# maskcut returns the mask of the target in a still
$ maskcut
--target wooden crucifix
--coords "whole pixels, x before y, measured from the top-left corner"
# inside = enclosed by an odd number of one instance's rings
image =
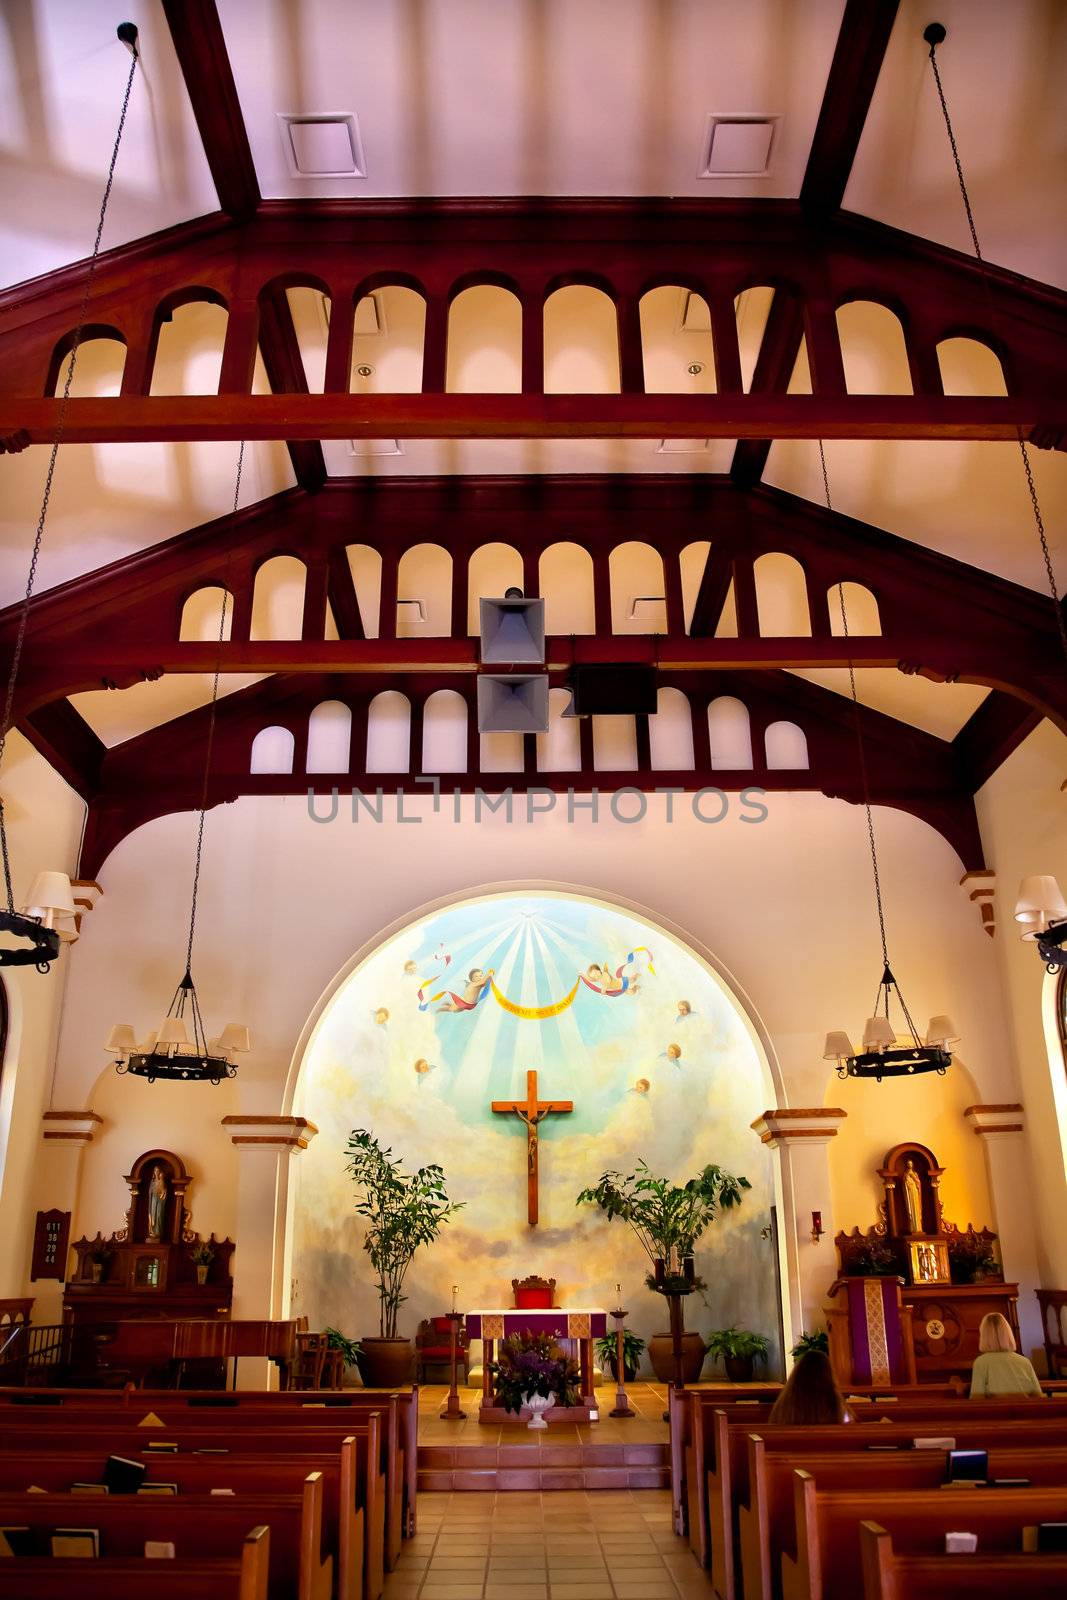
[[[491,1103],[491,1112],[499,1114],[515,1114],[525,1125],[527,1130],[528,1224],[535,1227],[538,1222],[539,1176],[539,1147],[538,1128],[541,1121],[550,1114],[565,1114],[573,1112],[573,1101],[538,1101],[537,1070],[528,1070],[527,1075],[527,1095],[525,1101],[496,1101]]]

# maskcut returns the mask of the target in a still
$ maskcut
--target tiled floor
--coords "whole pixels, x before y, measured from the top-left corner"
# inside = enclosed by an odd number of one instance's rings
[[[597,1388],[596,1393],[600,1414],[597,1423],[573,1424],[554,1419],[548,1431],[552,1442],[574,1441],[608,1443],[666,1442],[669,1432],[662,1416],[668,1399],[666,1387],[653,1382],[640,1382],[629,1386],[629,1402],[636,1415],[629,1419],[612,1419],[609,1414],[615,1402],[616,1392],[614,1385]],[[546,1433],[530,1430],[516,1418],[503,1423],[485,1424],[478,1421],[481,1391],[472,1387],[459,1387],[460,1401],[466,1416],[465,1420],[444,1421],[439,1415],[447,1400],[447,1387],[443,1385],[423,1385],[419,1392],[419,1444],[472,1444],[481,1446],[512,1442],[536,1443],[549,1437]]]
[[[669,1492],[654,1491],[469,1494],[419,1494],[418,1534],[405,1544],[397,1570],[386,1579],[385,1600],[579,1600],[706,1600],[712,1590],[684,1541],[672,1534]]]

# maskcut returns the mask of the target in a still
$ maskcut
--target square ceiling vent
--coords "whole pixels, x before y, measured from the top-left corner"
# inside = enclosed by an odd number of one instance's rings
[[[292,176],[299,178],[333,177],[338,178],[365,178],[367,174],[356,117],[351,114],[325,114],[307,115],[278,113],[286,157]]]
[[[727,115],[709,114],[703,159],[697,176],[701,178],[731,178],[764,176],[768,174],[779,121],[779,115]]]

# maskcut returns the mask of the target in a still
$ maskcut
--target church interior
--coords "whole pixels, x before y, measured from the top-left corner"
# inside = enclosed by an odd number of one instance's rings
[[[888,1600],[1067,1593],[1067,204],[1067,4],[1049,0],[129,0],[7,0],[0,8],[0,859],[0,1594],[315,1600]]]

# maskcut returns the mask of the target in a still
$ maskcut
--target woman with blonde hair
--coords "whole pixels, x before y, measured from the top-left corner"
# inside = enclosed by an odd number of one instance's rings
[[[1015,1339],[1010,1325],[1002,1314],[990,1313],[982,1318],[979,1333],[980,1354],[973,1363],[970,1398],[981,1398],[1003,1396],[1041,1396],[1043,1392],[1031,1362],[1017,1351]]]

